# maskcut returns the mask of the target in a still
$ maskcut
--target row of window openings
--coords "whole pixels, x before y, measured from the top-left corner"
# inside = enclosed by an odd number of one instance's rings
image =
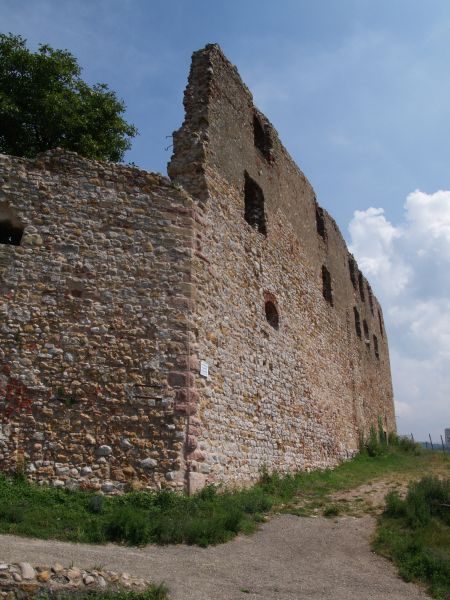
[[[360,297],[362,302],[365,302],[365,298],[364,279],[362,274],[357,268],[355,262],[352,258],[349,258],[348,264],[349,266],[350,279],[354,289],[359,292]],[[370,311],[374,316],[374,307],[373,294],[371,288],[369,284],[367,284],[367,288]]]
[[[331,282],[331,275],[324,264],[322,267],[322,275],[323,297],[332,307],[334,305]],[[357,336],[361,339],[362,338],[361,323],[359,313],[356,307],[354,307],[355,327]],[[366,344],[370,345],[370,335],[366,319],[363,320],[364,337]],[[378,338],[373,334],[373,341],[375,356],[379,358]],[[383,336],[383,327],[380,313],[378,310],[378,316],[381,335]]]
[[[361,322],[359,312],[355,306],[353,309],[354,312],[355,326],[356,333],[359,339],[363,339],[362,338]],[[370,337],[369,328],[366,320],[364,318],[363,323],[364,340],[367,346],[370,347]],[[373,333],[373,341],[374,353],[377,359],[381,358],[380,357],[379,352],[378,340],[377,336]]]
[[[362,302],[365,302],[364,278],[361,272],[357,270],[355,262],[351,257],[349,263],[350,279],[355,290],[358,291]],[[325,241],[327,237],[324,214],[324,210],[316,204],[316,224],[317,232]],[[373,294],[370,285],[368,283],[367,288],[370,311],[374,316],[374,307]],[[329,291],[327,285],[327,291],[324,295],[326,299],[329,299],[331,306],[332,304],[331,288]],[[378,310],[378,315],[380,323],[380,331],[383,336],[383,331],[380,314]],[[323,274],[324,280],[328,278],[329,280],[329,274]]]

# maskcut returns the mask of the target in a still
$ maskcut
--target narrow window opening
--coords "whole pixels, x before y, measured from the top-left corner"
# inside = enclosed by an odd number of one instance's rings
[[[365,299],[364,286],[364,281],[363,276],[361,272],[359,272],[358,277],[359,290],[361,299],[364,303]]]
[[[373,294],[371,288],[372,287],[368,284],[367,283],[368,294],[370,310],[372,315],[374,315],[374,311]]]
[[[358,285],[356,273],[356,268],[355,261],[351,258],[350,257],[348,263],[349,265],[350,279],[355,290],[357,290]]]
[[[355,327],[356,333],[359,339],[363,338],[362,337],[361,326],[360,316],[358,311],[356,307],[353,308],[354,313]]]
[[[245,205],[245,219],[252,227],[265,236],[267,235],[267,231],[264,204],[264,196],[262,190],[258,184],[245,171],[245,183],[244,187]]]
[[[279,316],[278,311],[275,305],[272,301],[268,300],[265,303],[265,314],[267,321],[274,329],[279,330]]]
[[[326,228],[325,223],[324,212],[323,208],[322,208],[316,204],[316,225],[318,234],[325,240],[326,238]]]
[[[12,245],[19,246],[22,238],[23,232],[23,228],[15,227],[11,221],[0,221],[0,243]]]
[[[272,157],[271,153],[272,147],[272,142],[270,134],[267,126],[263,125],[260,119],[256,113],[253,113],[253,120],[254,144],[267,160],[270,160]]]
[[[378,316],[380,332],[382,337],[384,337],[384,330],[383,328],[382,317],[379,309],[378,311]]]
[[[19,246],[24,232],[24,228],[18,219],[13,209],[6,202],[2,202],[0,205],[0,244]]]
[[[363,322],[364,338],[364,340],[367,346],[370,346],[370,337],[368,325],[366,320],[364,318]]]
[[[378,359],[380,358],[378,344],[378,340],[376,336],[377,335],[373,335],[374,351],[376,358]]]
[[[331,276],[329,270],[324,266],[322,266],[322,272],[323,292],[323,296],[328,303],[332,306],[334,305],[333,300],[331,280]]]

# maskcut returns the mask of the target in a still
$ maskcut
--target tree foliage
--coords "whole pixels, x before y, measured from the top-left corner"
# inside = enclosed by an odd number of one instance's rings
[[[20,36],[0,34],[0,152],[19,156],[34,157],[37,153],[56,147],[60,147],[77,152],[86,157],[101,160],[122,161],[125,151],[131,146],[131,138],[137,134],[137,129],[122,118],[126,106],[106,84],[89,85],[80,78],[81,70],[75,57],[66,50],[56,50],[47,45],[40,45],[38,51],[33,53],[26,46],[26,40]]]

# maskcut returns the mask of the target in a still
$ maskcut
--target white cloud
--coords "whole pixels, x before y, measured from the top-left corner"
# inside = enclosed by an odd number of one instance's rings
[[[368,277],[383,306],[390,344],[391,359],[399,432],[404,433],[413,432],[416,437],[426,440],[429,432],[437,441],[445,426],[450,427],[450,269],[450,190],[428,194],[417,190],[409,195],[404,206],[404,221],[396,226],[389,222],[382,208],[369,208],[364,211],[356,211],[349,227],[351,247],[360,267]]]

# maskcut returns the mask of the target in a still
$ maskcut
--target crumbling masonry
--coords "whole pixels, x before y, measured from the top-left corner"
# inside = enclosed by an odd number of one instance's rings
[[[185,100],[186,120],[174,136],[174,153],[168,168],[170,179],[127,166],[90,161],[58,149],[40,155],[34,160],[0,156],[0,468],[7,473],[24,469],[31,479],[48,482],[57,487],[114,490],[140,486],[195,490],[210,482],[241,485],[255,480],[262,466],[284,472],[333,465],[357,451],[359,438],[380,421],[388,432],[395,429],[388,349],[381,308],[347,248],[334,220],[317,203],[313,189],[282,146],[273,127],[253,105],[252,96],[216,44],[194,53]]]

